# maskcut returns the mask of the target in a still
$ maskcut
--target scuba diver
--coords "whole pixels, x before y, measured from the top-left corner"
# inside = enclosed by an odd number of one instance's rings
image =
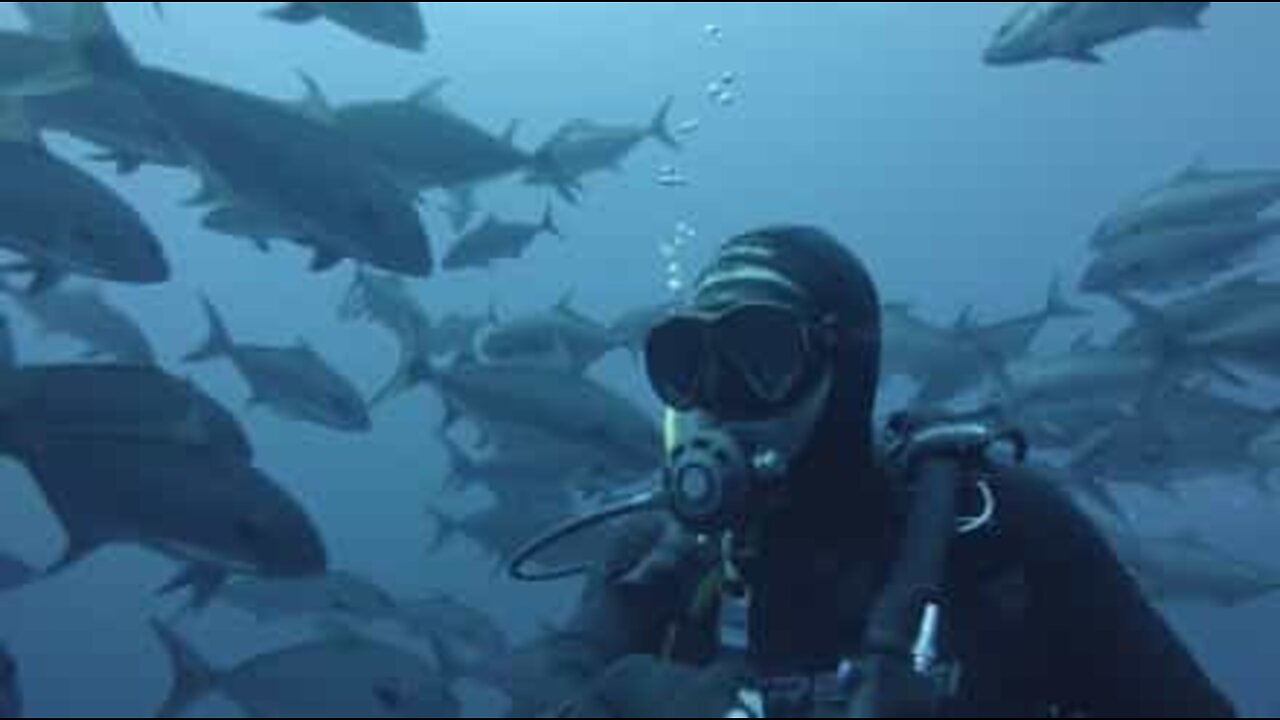
[[[652,388],[670,409],[668,463],[654,489],[595,516],[577,519],[529,545],[512,564],[512,575],[529,580],[570,576],[574,567],[537,575],[527,570],[538,554],[569,534],[624,517],[614,553],[593,571],[580,607],[561,642],[547,645],[546,672],[589,688],[622,660],[642,656],[689,668],[728,667],[734,680],[720,717],[1046,717],[1227,718],[1236,712],[1143,595],[1096,529],[1062,492],[1018,464],[1027,449],[1017,433],[965,418],[899,416],[885,439],[872,417],[880,378],[880,300],[864,265],[837,240],[814,228],[770,228],[727,241],[693,287],[691,301],[652,330],[644,350]],[[609,703],[579,710],[570,702],[550,717],[624,717]]]

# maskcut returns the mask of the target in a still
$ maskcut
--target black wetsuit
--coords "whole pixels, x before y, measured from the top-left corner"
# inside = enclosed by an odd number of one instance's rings
[[[1027,473],[1010,472],[996,484],[999,512],[991,527],[959,541],[953,554],[943,653],[963,667],[959,695],[947,705],[946,717],[1022,717],[1211,718],[1236,717],[1231,703],[1220,693],[1124,569],[1097,530],[1061,492]],[[696,609],[697,597],[718,566],[714,552],[657,523],[636,523],[621,543],[611,571],[628,571],[612,582],[594,581],[562,643],[547,648],[546,667],[585,686],[613,662],[630,655],[660,655],[698,666],[716,662],[720,648],[716,603]],[[844,658],[857,657],[866,616],[891,563],[893,522],[874,532],[849,532],[844,544],[833,538],[795,538],[788,546],[771,545],[780,560],[766,571],[769,581],[756,583],[753,599],[760,626],[754,629],[755,665],[781,673],[819,673],[831,671]],[[817,539],[826,547],[802,547]]]
[[[1010,469],[992,482],[998,505],[994,522],[984,530],[959,540],[952,553],[942,645],[964,670],[960,694],[946,714],[956,717],[1233,717],[1235,712],[1141,592],[1096,529],[1059,490],[1022,469]],[[880,299],[868,271],[842,243],[813,228],[772,228],[729,241],[707,272],[730,279],[700,284],[694,305],[719,308],[756,298],[770,299],[776,287],[758,281],[759,274],[733,272],[758,266],[783,275],[806,295],[809,313],[834,315],[838,338],[827,359],[833,369],[831,395],[812,438],[789,465],[786,505],[757,520],[759,554],[745,574],[752,588],[751,661],[754,670],[772,675],[830,674],[844,660],[861,655],[868,614],[890,575],[903,534],[904,503],[878,457],[874,409],[880,378]],[[664,655],[695,666],[714,663],[721,648],[716,594],[705,592],[720,563],[715,548],[697,544],[668,521],[637,522],[624,533],[612,565],[592,584],[568,633],[519,658],[525,666],[515,712],[533,714],[565,701],[618,659],[634,654]]]

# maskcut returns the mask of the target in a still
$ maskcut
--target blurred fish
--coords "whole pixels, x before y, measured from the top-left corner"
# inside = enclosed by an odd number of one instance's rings
[[[192,201],[252,221],[252,226],[278,229],[282,236],[316,251],[313,269],[325,270],[344,259],[360,260],[393,272],[419,276],[430,275],[433,263],[427,237],[414,204],[385,169],[366,150],[333,128],[313,121],[270,100],[175,73],[149,68],[138,63],[115,29],[102,3],[77,3],[78,43],[91,48],[93,78],[120,82],[140,94],[188,154],[191,165],[204,181],[202,192]]]
[[[1147,191],[1110,216],[1096,232],[1090,243],[1095,250],[1104,251],[1131,239],[1157,230],[1206,225],[1227,220],[1255,217],[1280,202],[1280,172],[1258,171],[1215,172],[1199,161],[1172,179]]]
[[[1280,592],[1280,571],[1251,563],[1232,557],[1213,547],[1198,536],[1189,534],[1166,539],[1147,539],[1122,535],[1114,538],[1118,553],[1153,599],[1163,602],[1204,604],[1224,608],[1235,608]]]
[[[445,356],[471,352],[479,333],[491,322],[491,317],[487,315],[450,314],[440,318],[431,332],[431,356]]]
[[[24,718],[20,680],[18,672],[17,662],[4,645],[0,642],[0,718]]]
[[[259,656],[224,672],[215,669],[175,632],[158,624],[154,627],[173,668],[174,681],[168,698],[155,717],[178,717],[206,698],[214,694],[226,696],[253,718],[349,717],[354,718],[459,718],[460,705],[443,679],[421,658],[390,646],[354,635],[304,644]]]
[[[451,427],[463,418],[471,419],[483,427],[494,425],[535,427],[560,441],[586,445],[596,445],[612,457],[623,458],[638,465],[645,465],[661,452],[662,443],[656,420],[629,400],[588,378],[530,366],[486,366],[463,361],[448,369],[438,369],[424,361],[402,368],[392,383],[379,394],[375,402],[389,398],[421,384],[429,384],[441,394],[446,407],[445,428]]]
[[[101,365],[65,365],[44,367],[31,366],[0,373],[0,418],[9,418],[0,424],[0,446],[20,456],[39,452],[46,444],[55,441],[69,445],[79,440],[109,440],[129,444],[172,444],[200,449],[247,462],[253,459],[253,450],[242,427],[231,413],[188,381],[149,367]]]
[[[502,364],[531,361],[536,363],[550,359],[553,367],[558,360],[565,371],[573,373],[584,372],[601,360],[605,355],[619,347],[617,340],[609,328],[579,313],[573,306],[571,295],[566,297],[549,311],[500,321],[481,331],[477,339],[476,354],[484,362]]]
[[[510,137],[492,134],[446,106],[439,96],[447,80],[434,80],[402,100],[359,102],[341,106],[331,105],[317,81],[303,74],[309,95],[300,106],[306,115],[337,128],[372,154],[408,189],[415,192],[437,189],[464,187],[500,178],[531,166],[535,158],[516,147]]]
[[[663,457],[657,452],[644,463],[626,456],[615,457],[599,446],[564,441],[535,427],[489,424],[482,428],[485,444],[478,458],[447,435],[442,439],[450,462],[451,473],[446,486],[457,490],[481,483],[504,501],[518,502],[522,499],[551,492],[574,492],[590,493],[625,487],[649,475],[661,465]]]
[[[291,24],[305,24],[323,19],[343,27],[371,40],[412,52],[424,51],[429,37],[417,2],[291,2],[280,8],[268,12],[269,17]]]
[[[428,551],[435,551],[460,538],[471,541],[498,559],[510,558],[530,541],[574,516],[579,509],[569,492],[548,491],[535,496],[526,496],[517,504],[500,502],[483,510],[460,517],[451,516],[433,507],[427,507],[427,516],[433,523],[434,536],[427,545]],[[537,560],[553,566],[588,564],[598,561],[607,550],[608,538],[605,530],[595,533],[585,533],[565,540],[541,555]]]
[[[984,55],[985,63],[995,66],[1019,65],[1055,59],[1095,64],[1104,62],[1097,52],[1100,47],[1136,34],[1158,28],[1182,30],[1198,30],[1202,28],[1201,17],[1211,3],[1205,2],[1032,2],[1024,5],[1002,26]]]
[[[521,258],[541,234],[549,234],[559,238],[564,237],[556,224],[551,208],[547,207],[540,223],[509,222],[490,216],[476,229],[460,237],[446,255],[442,263],[444,269],[454,271],[476,268],[487,268],[500,260]]]
[[[1112,294],[1131,291],[1168,292],[1200,286],[1256,257],[1266,243],[1280,233],[1280,220],[1227,220],[1209,225],[1155,231],[1132,237],[1098,257],[1086,272],[1080,286],[1083,292]]]
[[[7,294],[37,325],[41,333],[47,335],[62,335],[82,341],[87,347],[83,359],[109,358],[122,364],[141,365],[155,365],[156,361],[154,350],[142,329],[126,314],[109,303],[96,285],[80,289],[60,288],[35,296],[16,291],[0,282],[0,294]]]
[[[1066,299],[1060,280],[1055,279],[1051,286],[1044,308],[1037,312],[986,325],[969,322],[969,318],[962,318],[959,329],[961,339],[976,344],[1002,362],[1008,362],[1022,358],[1030,352],[1035,341],[1051,321],[1086,318],[1090,313],[1073,305]]]
[[[1083,403],[1104,403],[1119,407],[1133,408],[1166,380],[1166,362],[1160,357],[1138,352],[1094,351],[1039,358],[1028,358],[1010,365],[1001,380],[1001,404],[1014,413],[1061,405],[1070,407]]]
[[[401,603],[398,612],[399,623],[408,634],[429,640],[441,658],[442,666],[457,679],[466,676],[474,669],[509,651],[510,642],[505,631],[488,615],[447,595],[438,595],[421,600]]]
[[[0,552],[0,593],[23,587],[38,579],[39,573],[29,565],[19,559]]]
[[[919,385],[912,405],[925,408],[937,406],[977,389],[1002,364],[997,349],[985,347],[973,341],[974,325],[967,309],[952,328],[938,327],[916,316],[908,305],[892,304],[883,307],[883,361],[885,378],[904,377],[914,381]],[[1004,341],[993,333],[992,341]]]
[[[34,97],[59,93],[81,86],[88,71],[87,59],[80,48],[56,38],[44,37],[4,29],[0,34],[0,97]],[[57,5],[61,3],[20,3],[24,5]]]
[[[432,326],[431,319],[411,292],[404,279],[397,276],[377,273],[361,266],[357,267],[354,280],[339,310],[339,318],[348,321],[363,319],[382,327],[397,337],[402,343],[431,334]]]
[[[331,572],[327,574],[293,579],[269,579],[249,578],[230,583],[218,594],[218,600],[232,607],[251,613],[259,622],[269,623],[304,617],[322,618],[336,616],[367,622],[372,622],[395,617],[398,610],[397,602],[384,590],[366,578],[347,572]]]
[[[1280,283],[1264,281],[1255,275],[1247,275],[1160,307],[1148,307],[1130,298],[1120,304],[1140,308],[1135,323],[1117,338],[1115,347],[1128,350],[1139,350],[1151,346],[1153,340],[1160,340],[1151,336],[1152,328],[1142,322],[1150,318],[1158,320],[1158,333],[1183,338],[1194,344],[1196,338],[1211,334],[1225,324],[1251,316],[1265,308],[1280,306]],[[1280,332],[1280,315],[1276,328]]]
[[[455,234],[462,234],[470,225],[480,210],[476,200],[476,192],[474,186],[466,185],[446,189],[450,202],[440,208],[449,219],[451,228]]]
[[[622,163],[645,141],[652,139],[672,149],[679,149],[680,144],[669,127],[669,118],[674,100],[668,97],[648,125],[640,126],[608,125],[581,119],[568,122],[535,152],[538,161],[527,177],[527,182],[537,185],[549,185],[563,189],[566,183],[575,186],[588,176],[599,172],[620,170]]]
[[[171,443],[89,438],[52,438],[20,455],[68,535],[67,547],[51,574],[65,570],[109,544],[136,544],[157,551],[187,566],[162,592],[193,589],[192,605],[206,605],[229,576],[243,574],[270,577],[304,577],[325,571],[326,553],[320,535],[302,508],[269,477],[250,465],[209,448]]]
[[[250,405],[264,405],[283,418],[316,424],[336,431],[362,433],[373,429],[367,406],[358,389],[335,370],[304,340],[293,347],[283,348],[238,344],[233,341],[216,308],[206,297],[204,307],[210,326],[210,336],[200,348],[184,357],[187,362],[202,362],[222,358],[230,360],[251,388]]]
[[[1274,303],[1261,298],[1266,291],[1262,288],[1252,288],[1260,294],[1254,297],[1260,301],[1248,307],[1239,307],[1237,314],[1206,323],[1202,330],[1191,332],[1185,325],[1186,317],[1168,320],[1163,311],[1131,297],[1118,296],[1117,300],[1133,316],[1136,326],[1134,337],[1166,354],[1189,357],[1194,362],[1208,362],[1218,378],[1232,380],[1237,385],[1245,384],[1227,367],[1221,366],[1219,361],[1246,366],[1263,373],[1275,375],[1280,372],[1280,313]],[[1179,328],[1179,319],[1185,324]]]
[[[0,177],[0,245],[24,256],[27,260],[9,268],[33,273],[32,293],[47,290],[71,274],[125,283],[156,284],[169,280],[170,270],[162,246],[137,211],[111,189],[83,171],[55,157],[40,143],[28,121],[20,101],[0,99],[0,166],[6,170]]]
[[[64,132],[102,148],[92,159],[112,163],[120,174],[131,174],[145,165],[180,167],[187,165],[187,153],[164,122],[135,90],[123,83],[102,80],[61,93],[28,99],[27,107],[33,123],[42,130]]]
[[[1170,387],[1153,394],[1139,405],[1133,415],[1094,428],[1076,451],[1073,466],[1076,470],[1112,483],[1135,484],[1161,493],[1175,493],[1180,484],[1216,477],[1240,477],[1266,492],[1267,467],[1250,455],[1249,448],[1276,418],[1272,413],[1220,395],[1208,390],[1185,385]]]

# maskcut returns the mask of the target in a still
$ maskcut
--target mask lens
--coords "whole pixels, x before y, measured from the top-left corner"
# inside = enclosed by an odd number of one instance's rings
[[[786,308],[761,305],[742,309],[729,314],[715,324],[714,343],[722,358],[736,373],[748,396],[763,405],[778,405],[789,399],[803,380],[807,363],[808,342],[806,325],[795,312]]]
[[[667,406],[679,411],[690,411],[697,407],[706,371],[707,353],[705,325],[700,321],[690,318],[673,318],[654,328],[648,336],[645,353],[646,371],[654,390]]]

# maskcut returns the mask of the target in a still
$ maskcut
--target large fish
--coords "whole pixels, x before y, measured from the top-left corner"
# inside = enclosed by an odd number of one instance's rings
[[[195,704],[212,695],[226,696],[253,718],[303,718],[326,717],[371,718],[459,718],[460,704],[440,674],[421,658],[397,648],[354,635],[308,643],[261,655],[225,671],[216,670],[173,630],[157,625],[156,632],[170,659],[174,676],[172,690],[156,717],[179,717]]]
[[[1280,234],[1280,220],[1247,218],[1191,227],[1157,230],[1130,238],[1123,243],[1104,252],[1087,270],[1079,288],[1084,292],[1110,294],[1139,291],[1152,292],[1171,292],[1201,286],[1255,258],[1269,240]]]
[[[144,165],[183,167],[187,161],[187,153],[165,123],[140,94],[125,83],[102,80],[61,93],[27,99],[27,106],[33,123],[42,130],[64,132],[102,148],[92,159],[112,163],[120,174],[131,174]]]
[[[437,189],[464,187],[500,178],[532,166],[536,160],[534,156],[517,148],[510,137],[496,135],[478,126],[443,104],[439,97],[445,81],[433,81],[403,100],[367,101],[338,106],[331,104],[316,81],[304,75],[309,97],[300,106],[304,114],[334,126],[369,150],[407,188],[415,192]]]
[[[1186,339],[1193,344],[1197,338],[1210,335],[1224,326],[1280,305],[1280,283],[1266,281],[1253,274],[1233,280],[1162,306],[1149,308],[1130,298],[1120,304],[1139,308],[1137,321],[1117,338],[1116,347],[1128,350],[1138,350],[1152,345],[1151,327],[1141,321],[1153,317],[1159,325],[1158,332]],[[1277,318],[1277,332],[1280,333],[1280,314]]]
[[[549,234],[560,238],[564,237],[555,220],[552,209],[548,207],[539,223],[508,221],[490,216],[477,228],[465,234],[456,241],[442,261],[442,267],[447,270],[456,271],[466,269],[487,268],[502,260],[518,259],[526,253],[540,235]]]
[[[482,331],[477,339],[476,353],[485,362],[503,364],[523,362],[548,363],[554,367],[558,365],[568,372],[584,372],[601,360],[606,355],[620,346],[617,339],[610,328],[583,315],[574,308],[569,296],[548,311],[500,321]]]
[[[1141,235],[1157,230],[1210,224],[1227,220],[1254,217],[1280,202],[1280,171],[1243,171],[1225,172],[1213,171],[1198,162],[1170,180],[1145,192],[1114,213],[1099,227],[1091,241],[1093,249],[1103,251]]]
[[[668,97],[647,125],[610,125],[583,119],[574,120],[564,125],[535,152],[537,161],[527,177],[529,184],[554,186],[562,193],[570,196],[587,176],[606,171],[617,171],[628,157],[647,140],[654,140],[671,149],[679,149],[680,144],[669,127],[669,118],[674,100]]]
[[[387,592],[366,578],[343,572],[333,572],[328,574],[292,579],[270,579],[246,578],[228,584],[218,597],[219,601],[250,613],[260,622],[274,622],[302,617],[322,618],[337,616],[368,622],[398,618],[398,604]]]
[[[0,282],[0,293],[7,294],[36,324],[40,332],[47,335],[63,335],[83,342],[87,348],[82,356],[86,359],[106,357],[123,364],[142,365],[156,365],[155,353],[144,332],[131,317],[109,303],[97,286],[82,288],[60,288],[35,296],[16,291]]]
[[[1202,26],[1201,17],[1211,3],[1205,2],[1031,2],[1021,6],[1001,28],[983,56],[987,64],[997,66],[1019,65],[1057,59],[1094,64],[1104,62],[1097,52],[1101,46],[1153,29],[1199,30]]]
[[[417,2],[291,2],[268,12],[269,17],[291,24],[303,24],[324,20],[334,23],[368,39],[405,50],[419,52],[425,49],[429,37]]]
[[[332,127],[316,122],[273,101],[180,74],[147,67],[139,63],[117,33],[102,3],[76,3],[77,44],[88,49],[93,79],[116,81],[138,92],[186,151],[191,167],[201,176],[205,186],[195,201],[212,206],[213,227],[235,227],[251,218],[254,228],[268,228],[315,251],[314,269],[323,270],[345,259],[361,261],[394,272],[418,276],[430,275],[433,263],[426,233],[413,201],[382,166],[364,148]]]
[[[0,183],[0,245],[27,258],[19,268],[34,274],[32,292],[47,290],[70,274],[132,284],[158,284],[169,280],[170,270],[161,244],[137,211],[106,185],[49,152],[34,134],[21,101],[0,99]]]
[[[188,363],[224,358],[230,360],[251,388],[251,404],[265,406],[284,418],[317,424],[338,431],[360,433],[371,431],[372,423],[365,400],[352,382],[333,369],[309,344],[302,342],[293,347],[273,347],[236,344],[216,309],[206,297],[204,307],[210,326],[210,337],[200,348],[186,356]]]
[[[487,366],[463,360],[446,369],[438,369],[423,359],[401,369],[396,379],[378,395],[377,402],[421,384],[429,384],[441,394],[446,406],[445,427],[451,427],[464,418],[476,422],[482,429],[497,425],[535,428],[563,442],[597,446],[611,455],[642,467],[661,454],[662,442],[656,420],[629,400],[588,378],[533,366]]]
[[[110,544],[136,544],[155,550],[188,567],[163,590],[193,589],[195,606],[207,603],[229,576],[304,577],[326,571],[326,551],[317,529],[298,504],[265,474],[245,462],[206,448],[170,443],[149,443],[111,439],[63,439],[55,437],[21,456],[66,531],[69,545],[53,571],[63,570]]]

